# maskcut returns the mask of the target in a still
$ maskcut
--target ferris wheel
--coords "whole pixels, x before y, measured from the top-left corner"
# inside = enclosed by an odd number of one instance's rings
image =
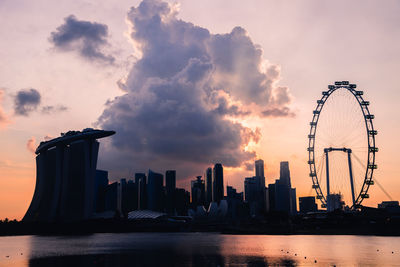
[[[334,209],[331,196],[340,195],[342,201],[353,208],[358,208],[364,199],[369,198],[368,190],[370,186],[374,184],[373,173],[377,166],[375,162],[375,153],[379,151],[375,144],[375,137],[377,133],[373,125],[374,116],[369,111],[370,102],[363,99],[363,91],[357,90],[356,84],[351,84],[347,81],[337,81],[332,85],[328,85],[328,90],[322,92],[322,97],[317,102],[310,125],[308,152],[309,156],[308,162],[310,170],[310,176],[313,183],[312,187],[315,191],[322,207],[330,211]]]

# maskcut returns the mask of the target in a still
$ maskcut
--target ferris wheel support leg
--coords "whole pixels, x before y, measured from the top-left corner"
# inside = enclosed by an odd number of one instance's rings
[[[353,175],[352,170],[351,155],[352,151],[350,149],[346,152],[348,153],[348,158],[349,172],[351,188],[352,199],[353,203],[353,207],[355,207],[355,203],[354,186]]]
[[[329,212],[331,211],[330,202],[330,192],[329,175],[329,163],[328,154],[328,150],[325,150],[326,162],[326,171],[327,187],[327,196],[326,200],[327,208],[327,212]]]

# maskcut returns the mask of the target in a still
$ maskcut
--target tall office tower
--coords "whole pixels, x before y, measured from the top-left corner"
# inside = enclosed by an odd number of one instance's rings
[[[281,182],[289,186],[290,188],[291,184],[290,177],[289,165],[290,164],[286,161],[280,163],[280,178]]]
[[[246,177],[244,181],[244,185],[245,201],[248,203],[253,202],[257,200],[257,193],[258,185],[254,177]]]
[[[261,187],[260,184],[260,178],[262,177],[256,176],[252,177],[245,178],[244,182],[245,200],[249,205],[250,209],[250,214],[254,217],[262,214],[262,213],[266,211],[265,202],[266,204],[265,197],[265,187]]]
[[[163,175],[149,170],[148,176],[147,195],[147,202],[148,208],[149,210],[158,211],[162,211],[163,209],[163,192],[164,194],[163,185]]]
[[[175,201],[176,181],[176,171],[174,170],[167,170],[165,175],[166,179],[166,212],[169,214],[174,214],[175,210]]]
[[[196,180],[191,181],[191,185],[192,203],[193,207],[195,207],[200,206],[205,204],[205,186],[204,182],[201,178],[201,176],[197,176]]]
[[[127,185],[127,190],[126,188],[127,196],[127,205],[126,203],[127,211],[129,212],[138,209],[137,204],[138,206],[138,202],[137,187],[133,180],[128,180]]]
[[[238,194],[236,189],[230,186],[227,186],[227,194],[226,199],[228,203],[228,216],[235,221],[241,217],[244,210],[243,199],[243,192],[239,193]]]
[[[260,159],[260,160],[255,161],[255,176],[261,178],[260,180],[261,184],[260,185],[261,187],[265,187],[265,183],[264,166],[264,161]]]
[[[295,189],[291,188],[289,165],[288,162],[281,162],[280,167],[280,179],[276,180],[275,184],[269,184],[269,194],[270,206],[272,211],[281,211],[293,215],[297,213],[296,197],[296,193]]]
[[[212,168],[210,167],[208,168],[207,169],[204,177],[205,179],[205,192],[206,204],[207,206],[212,202],[213,198],[213,194],[212,187],[213,189],[212,178]]]
[[[278,210],[276,208],[276,182],[272,184],[267,185],[269,186],[268,187],[269,209],[270,212]]]
[[[59,137],[45,142],[41,142],[36,151],[37,180],[34,195],[29,208],[23,219],[25,221],[38,221],[42,222],[67,221],[80,221],[90,219],[94,212],[95,200],[95,178],[99,143],[96,139],[102,138],[116,133],[113,131],[106,131],[90,129],[85,129],[81,132],[77,131],[71,131],[64,133]]]
[[[121,205],[120,184],[117,182],[113,182],[115,183],[110,184],[106,187],[105,196],[105,210],[108,211],[116,211],[121,212]]]
[[[222,164],[218,163],[216,163],[213,169],[213,200],[214,202],[218,202],[224,198],[223,176],[223,169]]]
[[[177,188],[176,191],[176,203],[175,207],[177,212],[177,215],[182,216],[186,216],[188,211],[190,200],[190,193],[188,192],[184,189]]]
[[[143,210],[147,209],[147,188],[146,175],[143,173],[135,173],[135,182],[137,190],[138,211],[139,210]]]
[[[128,211],[129,213],[128,201],[129,197],[128,192],[128,187],[127,182],[125,178],[121,179],[120,180],[120,188],[121,206],[121,210],[122,214],[127,215]]]
[[[291,200],[290,214],[292,215],[296,215],[297,213],[297,203],[296,194],[296,190],[295,188],[291,188],[290,195],[291,193],[290,198],[291,198],[290,202]]]
[[[103,170],[96,170],[95,178],[94,201],[94,211],[97,212],[103,212],[105,209],[105,190],[108,184],[108,172]]]

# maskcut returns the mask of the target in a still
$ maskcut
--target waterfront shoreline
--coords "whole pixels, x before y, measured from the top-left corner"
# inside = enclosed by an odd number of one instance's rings
[[[37,223],[11,222],[0,225],[0,236],[42,235],[51,236],[89,235],[99,233],[148,233],[152,232],[167,233],[191,233],[196,232],[213,233],[233,235],[351,235],[374,236],[400,236],[400,228],[398,224],[384,225],[379,224],[365,225],[348,225],[347,227],[323,224],[315,225],[287,224],[270,224],[266,223],[252,224],[230,225],[222,223],[218,224],[175,223],[155,222],[132,222],[124,221],[90,221],[78,223]]]

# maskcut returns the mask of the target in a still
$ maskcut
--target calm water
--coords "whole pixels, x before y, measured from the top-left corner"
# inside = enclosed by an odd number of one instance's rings
[[[350,236],[306,236],[224,235],[205,233],[130,233],[128,234],[97,234],[85,236],[61,237],[26,236],[8,237],[0,237],[0,266],[118,266],[236,266],[383,266],[400,266],[400,237]]]

